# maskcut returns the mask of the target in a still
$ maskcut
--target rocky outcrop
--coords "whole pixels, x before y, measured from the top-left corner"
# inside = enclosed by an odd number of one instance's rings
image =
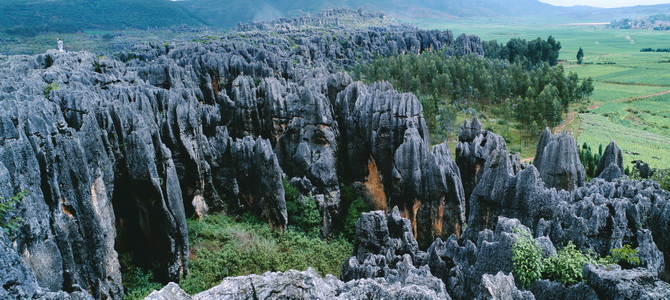
[[[571,191],[579,187],[583,186],[586,179],[586,172],[579,158],[579,155],[575,140],[566,132],[553,135],[546,127],[540,136],[533,164],[540,173],[543,181],[549,188],[553,187],[559,190],[564,190]]]
[[[134,252],[136,264],[152,270],[158,281],[175,281],[188,272],[189,251],[186,218],[223,210],[234,215],[254,211],[275,228],[284,229],[287,220],[281,177],[296,178],[314,195],[323,218],[323,233],[327,235],[340,212],[339,180],[373,182],[370,186],[380,188],[371,192],[385,209],[397,204],[414,222],[413,229],[424,246],[430,243],[434,237],[460,233],[464,221],[463,196],[459,172],[444,144],[431,149],[420,103],[413,95],[396,93],[388,83],[360,89],[363,95],[354,93],[361,85],[336,69],[376,57],[441,49],[453,54],[456,43],[450,31],[421,31],[400,26],[385,28],[328,29],[329,35],[314,29],[284,32],[243,32],[186,44],[145,44],[110,59],[85,52],[48,52],[42,55],[6,57],[0,63],[0,195],[6,198],[26,189],[28,195],[17,211],[25,221],[12,244],[41,287],[51,291],[83,289],[96,298],[119,298],[122,294],[118,252]],[[461,43],[474,50],[476,39],[469,37]]]
[[[508,274],[512,271],[511,252],[515,228],[526,228],[517,220],[500,218],[495,232],[488,230],[480,232],[476,244],[466,239],[459,239],[453,234],[444,242],[438,238],[425,253],[418,248],[412,234],[409,220],[401,218],[398,209],[394,208],[390,214],[386,215],[380,211],[364,213],[356,225],[357,238],[352,255],[342,266],[340,277],[346,281],[364,278],[385,278],[397,276],[401,264],[411,262],[415,266],[430,267],[430,277],[435,276],[443,281],[449,295],[457,299],[476,298],[490,299],[490,297],[504,295],[508,296],[519,295],[526,298],[528,293],[521,293],[515,288],[511,288],[506,280],[489,278],[487,282],[482,283],[485,274],[492,275],[502,271]]]
[[[655,274],[643,269],[634,269],[622,270],[617,266],[606,268],[601,267],[599,268],[592,265],[587,265],[584,270],[585,276],[590,285],[601,295],[606,295],[611,299],[670,299],[670,284],[663,281],[659,281]]]
[[[432,274],[443,281],[449,294],[455,298],[489,298],[503,292],[505,298],[526,297],[517,293],[501,275],[495,280],[494,275],[501,271],[507,274],[512,271],[511,252],[515,230],[525,230],[535,237],[545,257],[557,252],[556,248],[571,242],[584,251],[592,251],[600,256],[608,255],[612,249],[628,244],[636,248],[641,258],[640,266],[651,276],[646,279],[653,291],[667,285],[659,279],[667,277],[666,267],[668,240],[662,233],[666,231],[670,195],[653,182],[625,181],[613,178],[609,181],[596,179],[571,191],[547,187],[539,171],[532,165],[519,170],[503,144],[487,153],[480,148],[480,162],[484,162],[480,176],[469,202],[468,226],[461,238],[452,235],[445,241],[438,239],[424,252],[415,248],[409,238],[409,226],[398,226],[393,234],[388,220],[398,219],[392,214],[385,220],[380,213],[364,214],[357,226],[359,240],[352,257],[342,266],[342,278],[346,280],[362,278],[381,277],[394,273],[394,263],[400,260],[397,253],[412,257],[416,266],[429,265]],[[568,287],[559,283],[545,280],[534,283],[530,288],[535,298],[594,299],[618,295],[611,285],[629,286],[625,274],[607,273],[613,283],[595,285],[589,281]],[[461,132],[464,142],[460,145],[461,153],[466,154],[474,146],[467,141],[484,137],[476,122],[466,122]],[[555,155],[546,155],[570,142],[544,134],[539,145],[547,145],[540,158],[541,165],[548,164]],[[461,155],[463,163],[472,156]]]
[[[653,175],[655,170],[650,167],[649,164],[644,162],[640,160],[636,160],[631,162],[639,174],[640,178],[644,179],[649,178]]]
[[[461,127],[459,134],[459,141],[456,147],[456,162],[460,170],[463,184],[466,202],[466,213],[470,214],[470,199],[473,191],[478,184],[484,172],[486,163],[494,151],[507,149],[505,139],[489,131],[482,129],[482,124],[475,116],[472,120],[466,119]],[[522,168],[517,154],[509,157],[512,168],[510,171],[514,174],[518,173]]]
[[[437,279],[430,280],[430,274],[427,269],[419,270],[412,267],[411,263],[403,266],[404,268],[398,276],[388,280],[384,278],[355,280],[344,283],[331,275],[322,277],[312,268],[302,272],[291,270],[284,272],[268,272],[264,274],[227,278],[220,284],[210,289],[192,296],[188,295],[175,284],[171,283],[159,291],[155,291],[144,299],[159,300],[165,299],[176,300],[203,300],[226,299],[358,299],[366,298],[379,299],[450,299],[444,289],[444,285]]]
[[[353,83],[338,95],[335,106],[338,123],[347,125],[340,127],[341,137],[340,160],[341,164],[348,167],[342,170],[343,177],[349,180],[361,182],[374,209],[388,210],[397,205],[403,215],[411,220],[414,236],[417,236],[422,247],[427,247],[436,236],[446,237],[453,233],[460,234],[464,218],[464,195],[458,168],[454,162],[446,143],[429,148],[428,132],[419,100],[411,94],[400,94],[394,91],[389,83],[380,83],[367,86],[360,83]]]
[[[489,300],[498,299],[513,299],[517,300],[526,299],[536,299],[533,294],[527,291],[522,292],[517,289],[513,276],[510,274],[506,275],[502,272],[498,272],[495,276],[488,274],[484,274],[482,278],[482,290],[485,292],[476,299],[485,299]],[[539,299],[545,299],[544,297]]]
[[[0,287],[0,299],[24,299],[57,300],[94,299],[79,286],[73,286],[73,289],[68,292],[63,291],[51,292],[39,285],[34,273],[29,267],[25,265],[19,254],[9,245],[7,244],[8,240],[3,230],[0,230]]]
[[[600,178],[606,177],[606,180],[611,181],[611,179],[617,178],[619,177],[613,177],[617,173],[615,168],[609,166],[613,164],[619,169],[619,176],[623,174],[624,167],[623,166],[623,158],[621,150],[619,149],[614,141],[611,141],[605,149],[598,163],[594,176],[596,177],[603,176]],[[606,169],[608,169],[606,173]],[[605,172],[605,174],[601,173]]]

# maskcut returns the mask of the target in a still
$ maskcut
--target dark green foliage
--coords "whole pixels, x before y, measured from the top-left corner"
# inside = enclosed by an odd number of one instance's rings
[[[562,66],[552,67],[545,62],[532,67],[518,62],[512,63],[502,60],[488,59],[474,56],[452,57],[441,53],[428,51],[418,55],[411,54],[379,59],[367,64],[357,65],[352,72],[354,78],[369,82],[382,81],[390,81],[399,91],[415,93],[422,103],[427,124],[434,138],[433,143],[441,142],[452,132],[456,132],[455,116],[457,111],[469,108],[484,110],[493,105],[499,108],[499,115],[512,117],[522,124],[523,130],[530,134],[536,133],[541,129],[558,125],[562,119],[562,113],[567,112],[569,105],[589,96],[593,91],[593,82],[589,79],[581,81],[577,75],[571,72],[566,75]]]
[[[153,275],[151,271],[146,271],[140,268],[136,267],[133,261],[133,255],[129,253],[124,253],[119,256],[119,261],[121,266],[122,282],[124,289],[124,300],[128,300],[143,299],[147,296],[154,290],[159,290],[163,288],[163,285],[157,282],[153,281]]]
[[[560,42],[556,41],[551,35],[545,40],[539,38],[529,41],[518,38],[512,38],[506,45],[500,44],[496,40],[483,42],[484,53],[487,58],[508,60],[510,62],[518,62],[527,65],[535,65],[547,63],[551,66],[555,66],[558,62],[561,46]]]
[[[583,49],[580,47],[578,51],[576,56],[577,62],[578,64],[582,64],[584,55]]]
[[[293,230],[289,230],[283,233],[274,231],[263,223],[234,222],[230,217],[221,214],[208,216],[200,220],[188,220],[189,238],[191,245],[191,254],[190,273],[181,281],[180,285],[186,292],[193,294],[212,287],[218,284],[226,277],[253,274],[261,274],[267,271],[285,271],[291,269],[304,270],[311,266],[321,274],[339,274],[340,264],[351,254],[352,244],[343,239],[321,240],[317,234]]]
[[[343,233],[345,238],[350,241],[354,241],[355,237],[355,225],[362,213],[370,211],[370,208],[366,202],[360,188],[353,185],[341,186],[341,201],[348,206],[344,220],[343,229]]]
[[[574,244],[570,242],[555,254],[547,258],[543,258],[541,251],[538,247],[536,242],[529,233],[516,228],[515,233],[517,234],[516,239],[512,247],[513,273],[519,280],[522,286],[527,287],[535,281],[541,279],[548,279],[558,281],[566,285],[571,285],[585,280],[584,279],[583,268],[585,264],[608,265],[613,263],[611,257],[601,258],[597,258],[591,253],[585,253],[576,248]]]
[[[603,144],[599,145],[599,149],[597,153],[592,151],[591,147],[587,144],[585,142],[579,150],[579,154],[580,160],[585,169],[586,173],[589,178],[593,178],[599,162],[601,158],[603,153],[602,145]]]
[[[17,209],[17,205],[27,196],[27,191],[23,191],[7,200],[0,198],[0,226],[6,235],[10,235],[12,231],[15,230],[22,224],[23,220],[21,217],[15,216],[14,217],[13,212]]]
[[[545,274],[544,278],[558,281],[566,285],[570,285],[575,284],[584,280],[583,268],[585,264],[593,262],[593,259],[575,247],[575,245],[570,242],[564,247],[556,252],[556,254],[546,259],[544,264],[543,273]]]
[[[616,263],[624,265],[628,265],[632,266],[640,264],[640,259],[638,254],[638,250],[631,247],[631,245],[626,244],[621,248],[611,249],[611,259],[612,263]]]
[[[515,230],[517,236],[512,248],[513,271],[523,287],[527,287],[532,283],[541,278],[543,266],[543,259],[542,254],[536,243],[536,242],[528,232],[520,230]]]
[[[283,179],[282,183],[284,187],[289,227],[306,232],[318,231],[322,220],[318,208],[314,199],[311,195],[307,196],[300,196],[296,188],[291,185],[286,179]]]

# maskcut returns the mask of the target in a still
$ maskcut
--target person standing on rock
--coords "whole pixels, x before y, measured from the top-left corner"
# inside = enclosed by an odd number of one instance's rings
[[[57,44],[59,52],[64,52],[63,45],[63,41],[59,38],[57,38]]]

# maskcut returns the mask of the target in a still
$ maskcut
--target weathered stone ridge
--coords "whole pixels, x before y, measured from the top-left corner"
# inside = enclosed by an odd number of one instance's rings
[[[49,291],[86,291],[96,298],[120,298],[122,293],[118,252],[134,252],[135,263],[150,268],[160,281],[175,281],[188,272],[189,253],[186,217],[216,211],[238,214],[254,211],[276,229],[286,228],[287,218],[282,180],[285,175],[314,195],[323,218],[323,235],[330,233],[334,220],[341,216],[339,188],[349,169],[363,171],[351,181],[376,181],[384,208],[399,204],[407,214],[416,216],[414,228],[422,243],[428,245],[433,238],[461,232],[464,219],[459,173],[445,144],[430,148],[420,103],[413,95],[396,93],[388,83],[366,88],[373,94],[361,99],[337,95],[363,85],[334,70],[361,60],[433,49],[459,54],[452,32],[411,30],[401,27],[342,30],[327,36],[307,30],[280,34],[256,31],[228,35],[202,43],[142,45],[113,59],[82,52],[60,53],[52,50],[42,55],[3,57],[0,63],[0,182],[5,199],[25,189],[29,194],[16,213],[27,221],[18,231],[12,246],[32,272],[39,286]],[[355,150],[358,136],[365,136],[367,148]],[[349,156],[348,150],[357,153],[343,165],[340,158]],[[385,134],[395,129],[393,139]]]

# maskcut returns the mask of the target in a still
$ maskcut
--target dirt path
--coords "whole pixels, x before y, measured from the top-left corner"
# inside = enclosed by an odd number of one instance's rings
[[[628,98],[609,101],[607,102],[622,102],[634,100],[650,98],[651,97],[658,96],[666,94],[670,94],[670,90],[665,91],[646,95]],[[575,117],[577,113],[573,111],[567,114],[566,118],[562,124],[554,128],[553,132],[558,133],[564,130],[565,126],[566,126],[575,120]],[[526,158],[521,160],[521,163],[527,163],[533,161],[534,157]],[[596,105],[594,104],[587,109],[592,110],[596,109],[602,105]]]

